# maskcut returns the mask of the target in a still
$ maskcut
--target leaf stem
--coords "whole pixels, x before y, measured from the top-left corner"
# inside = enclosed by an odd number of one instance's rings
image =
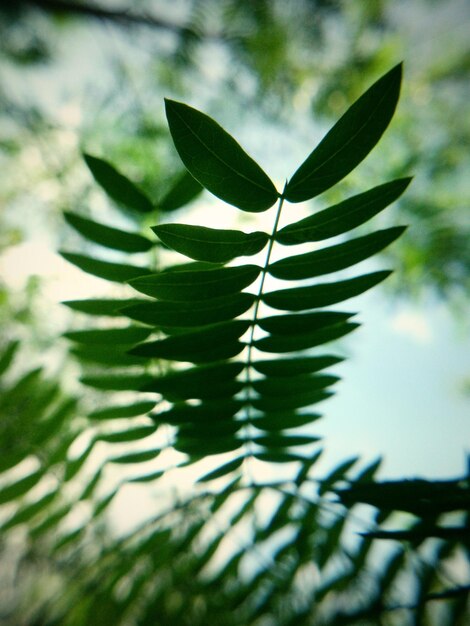
[[[246,397],[247,405],[245,415],[245,426],[251,425],[251,404],[250,402],[252,393],[251,388],[252,355],[254,344],[254,335],[258,317],[260,304],[273,247],[279,223],[284,200],[284,196],[285,186],[283,192],[280,196],[272,230],[269,240],[265,262],[262,270],[260,284],[255,302],[248,346],[248,350],[246,368],[246,377],[245,379],[247,388]],[[250,442],[247,438],[244,443],[249,444]]]

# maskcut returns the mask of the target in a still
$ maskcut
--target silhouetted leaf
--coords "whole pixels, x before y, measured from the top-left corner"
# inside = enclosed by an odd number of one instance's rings
[[[173,408],[166,411],[155,412],[150,415],[157,423],[167,423],[177,425],[188,423],[198,424],[204,422],[213,423],[217,421],[229,421],[239,411],[242,406],[242,402],[231,398],[221,400],[209,400],[197,405],[181,403],[175,405]]]
[[[307,333],[299,333],[288,335],[276,335],[265,337],[254,342],[254,346],[260,351],[274,353],[283,353],[304,350],[336,340],[348,334],[360,326],[356,323],[340,323]]]
[[[273,334],[278,334],[282,336],[289,335],[295,335],[318,330],[330,326],[344,322],[355,314],[349,313],[333,311],[316,311],[308,313],[277,315],[264,318],[257,321],[258,325],[267,332]]]
[[[389,123],[395,110],[399,95],[402,71],[401,64],[396,66],[372,85],[346,112],[298,169],[287,184],[284,194],[285,198],[291,202],[301,202],[312,198],[333,186],[358,165],[367,155],[379,140]]]
[[[123,207],[130,209],[139,213],[148,213],[154,210],[152,202],[147,198],[143,192],[134,185],[130,180],[120,173],[110,164],[104,160],[88,154],[84,154],[84,159],[93,176],[96,181],[110,197]]]
[[[231,357],[236,355],[243,349],[244,345],[235,340],[245,333],[249,326],[249,322],[244,320],[237,320],[210,326],[159,340],[138,345],[129,351],[129,354],[146,357],[171,359],[181,361],[191,361],[196,363],[214,361]]]
[[[186,302],[190,300],[202,300],[220,297],[240,291],[251,284],[261,272],[261,268],[255,265],[220,268],[206,270],[180,271],[167,271],[130,281],[131,286],[138,291],[161,300],[166,300],[174,302]]]
[[[132,390],[140,391],[144,387],[152,380],[152,376],[145,374],[122,374],[108,375],[101,374],[97,375],[89,375],[81,377],[80,381],[85,385],[104,390],[113,390],[117,391]]]
[[[96,436],[96,440],[112,444],[117,443],[124,443],[139,440],[147,437],[153,434],[156,430],[156,426],[152,425],[142,425],[144,426],[132,427],[121,431],[104,434],[100,434]]]
[[[403,233],[406,227],[394,227],[374,233],[323,249],[287,258],[270,265],[268,271],[274,277],[286,280],[297,280],[307,278],[311,278],[344,269],[368,258],[386,247]]]
[[[200,477],[197,482],[207,482],[219,478],[228,474],[234,471],[239,468],[242,464],[244,460],[245,456],[240,456],[207,473]]]
[[[217,263],[225,263],[237,257],[254,255],[264,248],[268,240],[268,234],[261,232],[245,233],[241,231],[216,229],[200,226],[180,224],[162,224],[151,228],[163,243],[174,250],[196,260]]]
[[[151,450],[146,450],[124,454],[110,458],[110,462],[118,464],[131,464],[145,462],[155,459],[159,455],[161,451],[160,449],[149,449]]]
[[[94,410],[88,416],[90,419],[103,420],[134,417],[148,413],[155,407],[155,402],[149,401],[142,401],[131,404],[112,406]]]
[[[261,396],[252,401],[253,407],[260,411],[270,412],[271,411],[295,409],[312,405],[325,400],[334,395],[330,392],[315,389],[312,391],[306,391],[302,393],[279,396]]]
[[[345,359],[341,357],[329,355],[315,357],[308,357],[268,360],[256,360],[253,364],[253,368],[260,373],[269,376],[293,376],[299,374],[319,371],[341,362]]]
[[[358,457],[353,457],[342,462],[333,469],[321,482],[319,489],[319,494],[321,495],[327,492],[333,485],[341,480],[344,480],[347,473],[349,469],[355,465],[358,460]]]
[[[344,233],[362,224],[384,209],[401,195],[411,182],[411,177],[388,182],[363,193],[351,197],[340,203],[320,211],[313,215],[283,228],[275,234],[275,240],[284,245],[295,245],[301,243],[324,240]]]
[[[175,146],[184,164],[194,178],[215,195],[227,202],[243,210],[253,212],[263,211],[271,207],[277,200],[278,194],[272,182],[258,165],[224,129],[210,117],[185,104],[165,99],[167,119]]]
[[[261,446],[264,446],[270,450],[278,448],[296,447],[299,446],[308,445],[319,441],[320,437],[308,435],[299,435],[281,434],[275,433],[277,434],[261,435],[257,435],[249,440]]]
[[[102,246],[131,253],[146,252],[156,244],[138,233],[125,231],[111,227],[83,217],[73,212],[65,211],[64,214],[66,221],[85,238]]]
[[[203,188],[188,171],[184,171],[173,183],[170,188],[162,198],[157,202],[157,208],[161,211],[167,212],[174,211],[188,204],[192,201],[202,192]]]
[[[122,312],[132,319],[156,326],[183,328],[199,327],[229,320],[237,317],[248,310],[254,302],[256,296],[246,293],[239,293],[197,302],[180,302],[176,303],[166,302],[144,302],[124,308]]]
[[[136,326],[129,326],[122,328],[112,328],[88,330],[70,331],[63,334],[67,338],[78,343],[89,344],[93,346],[100,345],[125,344],[133,344],[142,341],[147,338],[152,331],[149,328]]]
[[[117,282],[126,282],[134,278],[152,273],[148,268],[99,260],[85,255],[60,251],[62,257],[85,272],[106,280]]]
[[[295,411],[273,411],[256,417],[252,421],[253,425],[262,430],[271,431],[286,430],[291,428],[295,428],[309,424],[321,418],[320,414],[311,412],[303,413],[299,413]]]
[[[119,317],[123,315],[122,310],[127,307],[147,302],[148,300],[133,298],[131,299],[89,299],[64,301],[61,303],[72,309],[90,315],[114,317]]]
[[[331,283],[280,290],[262,295],[262,300],[271,307],[276,309],[296,311],[327,306],[337,303],[358,295],[366,291],[385,279],[390,275],[391,271],[378,271],[357,277]]]
[[[260,394],[264,396],[283,396],[283,397],[325,388],[334,384],[340,380],[337,376],[322,374],[302,374],[302,375],[283,377],[270,377],[252,382],[252,387]]]

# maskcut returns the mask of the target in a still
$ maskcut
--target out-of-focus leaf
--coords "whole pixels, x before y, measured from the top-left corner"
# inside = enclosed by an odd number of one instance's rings
[[[10,518],[6,522],[1,528],[4,531],[8,530],[20,524],[27,522],[38,514],[52,502],[58,493],[54,491],[47,494],[36,501],[22,507]]]
[[[193,177],[216,196],[240,209],[251,212],[259,212],[270,208],[277,200],[278,194],[272,182],[259,166],[223,128],[210,117],[185,104],[165,99],[166,113],[174,144],[183,162]]]
[[[147,338],[152,331],[149,328],[136,326],[128,326],[123,328],[112,328],[88,330],[71,331],[64,333],[65,337],[75,342],[94,346],[98,344],[103,346],[117,344],[133,344],[142,341]]]
[[[85,385],[104,390],[113,390],[117,391],[132,390],[140,391],[152,380],[152,376],[145,374],[122,374],[108,375],[100,374],[98,375],[90,375],[81,377],[80,381]]]
[[[270,463],[281,463],[300,462],[304,462],[305,458],[304,456],[289,452],[277,451],[273,452],[261,451],[255,451],[253,455],[258,460]]]
[[[266,447],[270,450],[274,448],[283,448],[307,445],[318,442],[320,438],[315,436],[307,435],[297,435],[281,434],[275,433],[277,434],[261,435],[257,435],[249,440],[252,441],[258,445]]]
[[[363,193],[354,196],[336,205],[327,208],[297,222],[286,226],[276,233],[275,237],[276,241],[284,245],[291,245],[327,239],[344,233],[364,223],[397,199],[405,190],[411,181],[411,177],[388,182]]]
[[[238,457],[228,462],[205,474],[199,478],[197,482],[207,482],[221,477],[233,472],[241,466],[244,460],[245,456],[238,456]]]
[[[20,343],[18,340],[13,340],[8,343],[4,348],[0,356],[0,376],[4,374],[8,369],[15,355]]]
[[[314,197],[333,186],[357,166],[368,154],[379,140],[391,120],[398,101],[402,72],[402,64],[396,66],[372,85],[346,112],[293,175],[286,187],[284,194],[286,199],[292,202],[301,202]]]
[[[134,417],[136,416],[143,415],[151,411],[155,406],[155,402],[149,401],[141,401],[131,404],[112,406],[92,411],[88,416],[90,419],[103,420]]]
[[[267,412],[272,411],[296,409],[315,404],[330,398],[333,393],[321,390],[314,390],[292,395],[278,396],[262,396],[252,401],[252,405],[258,410]]]
[[[43,476],[43,470],[38,470],[20,479],[1,488],[0,489],[0,505],[11,501],[25,494],[36,485]]]
[[[185,171],[176,179],[170,188],[162,198],[157,203],[157,208],[161,211],[167,212],[174,211],[188,204],[196,198],[202,192],[203,188],[200,184],[189,172]]]
[[[243,292],[202,301],[171,303],[173,302],[143,302],[123,308],[123,313],[132,319],[155,326],[182,328],[200,327],[233,319],[247,311],[253,304],[255,299],[254,295]]]
[[[151,449],[130,453],[124,454],[110,458],[110,462],[118,464],[131,464],[145,462],[155,459],[159,455],[161,451],[160,449]]]
[[[246,233],[236,230],[229,230],[215,229],[201,226],[180,224],[162,224],[151,228],[163,243],[172,249],[196,260],[217,263],[224,263],[240,256],[249,256],[260,252],[268,242],[268,235],[261,231]]]
[[[127,307],[147,302],[146,300],[142,299],[133,298],[131,299],[89,299],[64,301],[61,303],[76,311],[82,312],[88,315],[115,317],[119,317],[123,315],[122,310]]]
[[[242,407],[242,401],[232,399],[214,400],[206,401],[198,405],[181,403],[166,411],[156,412],[151,414],[152,419],[159,424],[166,423],[178,426],[182,424],[192,423],[196,425],[203,422],[213,423],[217,421],[230,421]]]
[[[64,214],[66,221],[85,238],[98,244],[104,247],[131,253],[147,252],[156,244],[138,233],[125,231],[111,227],[83,217],[73,212],[65,211]]]
[[[395,227],[380,231],[339,244],[313,252],[288,257],[269,266],[268,272],[274,277],[286,280],[296,280],[315,277],[347,268],[370,257],[385,248],[403,233],[406,227]]]
[[[336,376],[324,374],[319,374],[307,375],[303,375],[284,377],[271,377],[252,382],[253,387],[260,395],[279,396],[295,395],[297,394],[325,388],[330,386],[338,382],[339,378]]]
[[[97,435],[96,440],[108,443],[124,443],[139,440],[147,437],[153,434],[156,430],[156,425],[142,425],[144,426],[131,427],[126,430],[104,434]]]
[[[167,271],[130,281],[131,286],[138,291],[161,300],[166,300],[174,302],[186,302],[190,300],[204,300],[235,293],[250,285],[261,272],[261,268],[255,265],[242,266],[210,269],[212,270]]]
[[[273,308],[282,310],[299,311],[311,308],[317,308],[331,305],[361,294],[381,282],[392,273],[389,271],[377,271],[357,277],[331,283],[280,290],[268,293],[263,295],[262,300],[267,304]]]
[[[116,170],[116,168],[103,159],[84,153],[83,157],[95,180],[112,199],[122,206],[138,213],[148,213],[154,210],[153,204],[142,191],[135,186],[129,179]]]
[[[60,253],[62,257],[85,272],[98,277],[109,281],[122,283],[143,275],[152,274],[148,268],[99,260],[85,255],[61,251]]]
[[[319,488],[319,494],[321,495],[327,492],[333,485],[341,480],[344,480],[347,472],[358,461],[358,457],[353,457],[342,462],[333,469],[325,478],[321,480]]]

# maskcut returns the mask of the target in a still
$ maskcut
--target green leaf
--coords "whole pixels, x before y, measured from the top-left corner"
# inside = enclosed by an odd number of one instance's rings
[[[129,351],[129,354],[146,357],[171,359],[181,361],[190,361],[199,363],[229,358],[238,354],[246,346],[236,340],[248,330],[250,322],[245,320],[235,320],[180,334],[163,339],[138,345]]]
[[[151,435],[155,432],[157,427],[154,425],[145,425],[106,434],[100,434],[96,436],[96,441],[100,441],[113,444],[116,443],[124,443],[139,440],[147,437]]]
[[[161,300],[176,302],[185,302],[189,300],[203,300],[228,295],[240,291],[251,284],[261,272],[261,268],[255,265],[242,266],[188,271],[183,270],[162,272],[130,281],[131,286],[138,291]]]
[[[285,395],[286,396],[261,396],[250,403],[258,410],[266,412],[281,410],[288,410],[300,408],[312,405],[327,399],[333,395],[333,393],[314,389],[311,391],[306,391],[302,393]]]
[[[253,387],[260,395],[279,396],[289,396],[320,389],[323,389],[332,385],[340,380],[337,376],[329,375],[318,375],[320,374],[308,375],[303,375],[284,377],[271,377],[252,382]]]
[[[123,316],[122,310],[126,307],[132,306],[147,302],[148,300],[133,298],[131,299],[89,299],[64,301],[61,303],[72,309],[89,315],[115,317]]]
[[[152,330],[145,327],[133,326],[129,326],[124,328],[113,328],[90,330],[71,331],[64,333],[64,337],[76,342],[84,344],[89,344],[93,346],[100,345],[127,344],[133,344],[142,341],[148,337]]]
[[[278,451],[272,452],[259,451],[253,454],[254,458],[258,459],[258,460],[270,463],[282,463],[299,462],[303,463],[305,461],[305,457],[294,453]]]
[[[284,353],[309,349],[338,339],[348,334],[361,326],[357,323],[340,323],[306,333],[299,333],[288,335],[276,335],[265,337],[254,342],[254,346],[260,351],[272,353]]]
[[[102,408],[103,409],[97,409],[91,412],[88,416],[90,419],[97,420],[104,420],[120,418],[126,418],[138,416],[146,414],[152,410],[155,406],[155,402],[149,401],[142,401],[131,404],[120,405]]]
[[[319,494],[322,495],[328,491],[332,486],[341,480],[344,480],[349,469],[351,469],[357,462],[359,457],[355,456],[342,462],[333,469],[325,478],[320,481]]]
[[[272,434],[268,435],[257,435],[249,440],[261,446],[265,446],[268,450],[279,448],[286,448],[307,445],[318,442],[321,438],[319,437],[307,435],[297,435]]]
[[[95,180],[110,197],[120,205],[138,213],[148,213],[154,210],[153,204],[140,189],[105,160],[85,153],[83,156],[86,163]]]
[[[122,312],[132,319],[156,326],[180,327],[185,328],[198,327],[232,319],[247,311],[254,304],[255,296],[247,293],[239,293],[231,295],[198,302],[177,303],[161,302],[146,302],[124,308]]]
[[[106,280],[117,282],[126,282],[134,278],[152,273],[148,268],[99,260],[85,255],[60,251],[61,256],[74,265],[75,265],[85,272]]]
[[[12,340],[5,346],[0,356],[0,376],[2,375],[7,371],[11,364],[18,348],[21,343],[17,340]]]
[[[295,314],[277,315],[258,320],[258,325],[264,330],[272,334],[291,335],[302,334],[306,332],[314,331],[346,321],[355,314],[334,311],[320,312],[315,311],[310,313],[302,314]]]
[[[284,193],[285,198],[291,202],[302,202],[318,195],[341,180],[363,160],[377,143],[390,122],[398,101],[403,66],[399,64],[378,80],[352,105],[298,169],[288,183]]]
[[[298,413],[295,411],[271,411],[253,419],[252,424],[259,429],[267,431],[274,431],[291,429],[310,424],[321,418],[321,414],[309,412],[307,413]]]
[[[311,216],[283,228],[275,234],[275,240],[284,245],[291,245],[327,239],[344,233],[364,223],[395,201],[405,190],[411,181],[411,177],[388,182],[365,192],[354,196],[338,204],[322,210]]]
[[[124,454],[110,458],[110,462],[117,464],[131,464],[145,462],[155,459],[159,455],[161,451],[160,449],[151,449],[147,450]]]
[[[247,234],[241,231],[216,229],[200,226],[180,224],[162,224],[151,228],[163,243],[174,250],[196,260],[217,263],[225,263],[237,257],[254,255],[262,250],[268,242],[268,234],[259,231]]]
[[[241,466],[246,456],[242,455],[205,474],[196,481],[199,482],[207,482],[221,477],[233,472]]]
[[[242,408],[242,402],[234,399],[225,399],[205,401],[199,405],[181,403],[166,411],[151,414],[152,419],[158,423],[166,423],[178,426],[187,423],[192,423],[198,425],[203,422],[213,423],[219,421],[225,421],[229,420]]]
[[[58,494],[54,491],[47,494],[36,501],[20,508],[1,528],[3,532],[18,525],[29,521],[51,503]]]
[[[212,455],[230,452],[239,448],[242,442],[231,436],[227,438],[214,438],[214,440],[205,440],[203,454],[201,455],[201,439],[178,439],[174,444],[174,448],[179,451],[188,454],[196,459]]]
[[[126,351],[130,348],[129,344],[119,344],[107,345],[105,350],[102,345],[95,345],[79,344],[71,348],[70,353],[84,363],[88,363],[97,364],[109,367],[121,368],[136,365],[142,365],[142,360],[138,357],[129,356]]]
[[[174,144],[184,164],[194,178],[215,195],[225,201],[245,211],[256,212],[267,210],[277,201],[278,194],[272,182],[259,166],[223,128],[210,117],[185,104],[166,99],[165,104],[167,117]]]
[[[268,305],[276,309],[296,311],[327,306],[340,302],[363,293],[388,277],[392,273],[389,271],[378,271],[338,282],[281,290],[262,295],[262,300]]]
[[[307,373],[319,371],[341,362],[345,359],[337,356],[325,355],[327,356],[280,359],[270,360],[257,360],[252,365],[255,370],[260,373],[267,376],[292,376],[303,373]]]
[[[0,505],[11,501],[25,494],[36,485],[43,476],[43,470],[38,470],[20,479],[15,482],[0,488]]]
[[[85,238],[98,244],[105,247],[130,253],[146,252],[154,246],[154,242],[137,233],[120,230],[85,218],[73,212],[64,211],[64,216],[67,222]]]
[[[202,192],[203,188],[198,181],[185,170],[173,183],[170,188],[158,202],[157,207],[160,211],[169,212],[174,211],[188,204],[196,198]]]
[[[108,390],[123,391],[132,390],[139,391],[153,379],[149,374],[124,374],[120,375],[116,374],[114,375],[94,375],[84,376],[80,378],[80,382],[85,385],[93,387],[97,389]]]
[[[380,231],[339,244],[308,253],[293,256],[279,261],[269,266],[268,271],[274,277],[286,280],[297,280],[319,276],[347,268],[370,257],[385,248],[403,233],[406,227],[395,227]]]
[[[137,476],[134,477],[128,480],[129,483],[145,483],[153,481],[161,477],[164,473],[165,472],[161,470],[159,471],[153,472],[148,474]]]
[[[245,364],[233,362],[191,368],[178,371],[154,379],[150,384],[146,386],[145,390],[173,396],[181,400],[192,398],[204,399],[222,397],[229,397],[240,391],[241,383],[235,381],[236,376],[243,370]]]

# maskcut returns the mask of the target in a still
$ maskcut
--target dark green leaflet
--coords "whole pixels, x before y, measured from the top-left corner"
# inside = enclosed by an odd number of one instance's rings
[[[347,268],[366,259],[385,248],[403,233],[406,227],[395,227],[380,231],[339,244],[319,250],[287,258],[270,265],[268,271],[272,276],[286,280],[297,280],[319,276]]]
[[[284,353],[308,349],[340,338],[351,332],[360,325],[356,323],[339,323],[306,333],[298,333],[287,335],[275,335],[265,337],[254,342],[254,346],[259,350],[263,352],[278,353]]]
[[[146,302],[146,299],[131,298],[133,299],[90,299],[65,301],[61,303],[72,309],[89,315],[98,316],[119,317],[123,315],[122,310],[126,307]]]
[[[113,328],[90,330],[71,331],[64,333],[64,336],[73,341],[80,343],[93,345],[100,344],[104,345],[111,344],[132,344],[142,341],[147,338],[152,331],[149,328],[136,326],[129,326],[122,328]]]
[[[89,219],[84,218],[77,214],[69,211],[65,211],[64,216],[67,222],[85,238],[98,244],[104,247],[119,250],[130,253],[144,252],[149,250],[156,244],[138,233],[125,231],[108,226]]]
[[[326,327],[344,322],[354,315],[353,313],[347,313],[334,311],[320,312],[316,311],[309,313],[278,315],[268,317],[258,320],[258,325],[264,330],[272,334],[289,335],[295,335],[318,330]]]
[[[333,186],[358,165],[367,155],[379,140],[392,118],[399,97],[402,69],[401,63],[395,67],[373,84],[347,111],[298,169],[288,183],[284,193],[285,198],[292,202],[301,202],[312,198]]]
[[[221,400],[213,400],[205,401],[199,405],[180,403],[176,404],[170,409],[166,411],[152,413],[151,416],[157,423],[167,423],[177,425],[188,423],[197,425],[202,422],[212,423],[216,421],[225,421],[230,420],[242,408],[242,402],[232,398]]]
[[[313,422],[321,418],[321,414],[309,412],[305,413],[299,413],[295,411],[275,411],[262,414],[253,419],[253,425],[262,430],[271,431],[284,430],[292,428],[297,428]]]
[[[248,310],[254,304],[255,296],[247,293],[239,293],[197,302],[182,303],[162,302],[143,302],[123,309],[123,313],[132,319],[155,326],[164,326],[182,328],[199,327],[229,320],[237,317]]]
[[[378,271],[358,277],[337,282],[282,290],[265,294],[262,299],[267,304],[276,309],[296,311],[327,306],[337,303],[360,294],[376,285],[390,275],[391,271]]]
[[[214,229],[201,226],[178,224],[163,224],[151,228],[163,243],[174,250],[196,260],[217,263],[225,263],[239,256],[249,256],[260,252],[266,245],[268,241],[268,234],[261,232],[246,233],[236,230],[228,230]]]
[[[183,270],[162,272],[130,281],[131,286],[144,294],[163,300],[175,302],[185,302],[190,299],[203,300],[235,293],[250,285],[260,274],[261,268],[255,265],[218,268],[207,270]]]
[[[344,233],[364,223],[395,201],[405,190],[412,180],[410,177],[396,180],[377,186],[370,190],[347,199],[340,203],[325,209],[311,216],[289,225],[277,232],[275,236],[276,241],[284,245],[291,245],[327,239]]]
[[[261,395],[277,396],[292,395],[318,389],[327,387],[332,385],[340,380],[337,376],[322,374],[316,374],[312,375],[301,375],[290,377],[272,377],[255,381],[252,384],[253,388]]]
[[[100,158],[84,153],[83,157],[94,178],[107,194],[120,205],[137,213],[148,213],[154,210],[152,202],[147,198],[143,192],[139,189],[127,178],[119,172],[111,164]]]
[[[143,401],[130,404],[113,406],[97,409],[87,416],[91,419],[103,420],[119,418],[127,418],[145,414],[152,410],[155,406],[155,402],[149,401]]]
[[[165,103],[168,122],[175,146],[183,162],[194,178],[215,195],[227,202],[243,210],[253,212],[263,211],[271,207],[277,200],[278,194],[272,182],[258,165],[222,127],[210,117],[185,104],[166,99]]]
[[[325,356],[277,359],[273,360],[258,360],[253,364],[253,368],[258,372],[267,376],[293,376],[302,373],[316,372],[327,368],[343,361],[343,358],[331,355]]]
[[[116,374],[112,375],[102,374],[98,374],[94,375],[89,375],[81,377],[80,380],[83,384],[89,386],[99,389],[121,391],[133,390],[140,391],[151,381],[152,377],[147,374]]]

